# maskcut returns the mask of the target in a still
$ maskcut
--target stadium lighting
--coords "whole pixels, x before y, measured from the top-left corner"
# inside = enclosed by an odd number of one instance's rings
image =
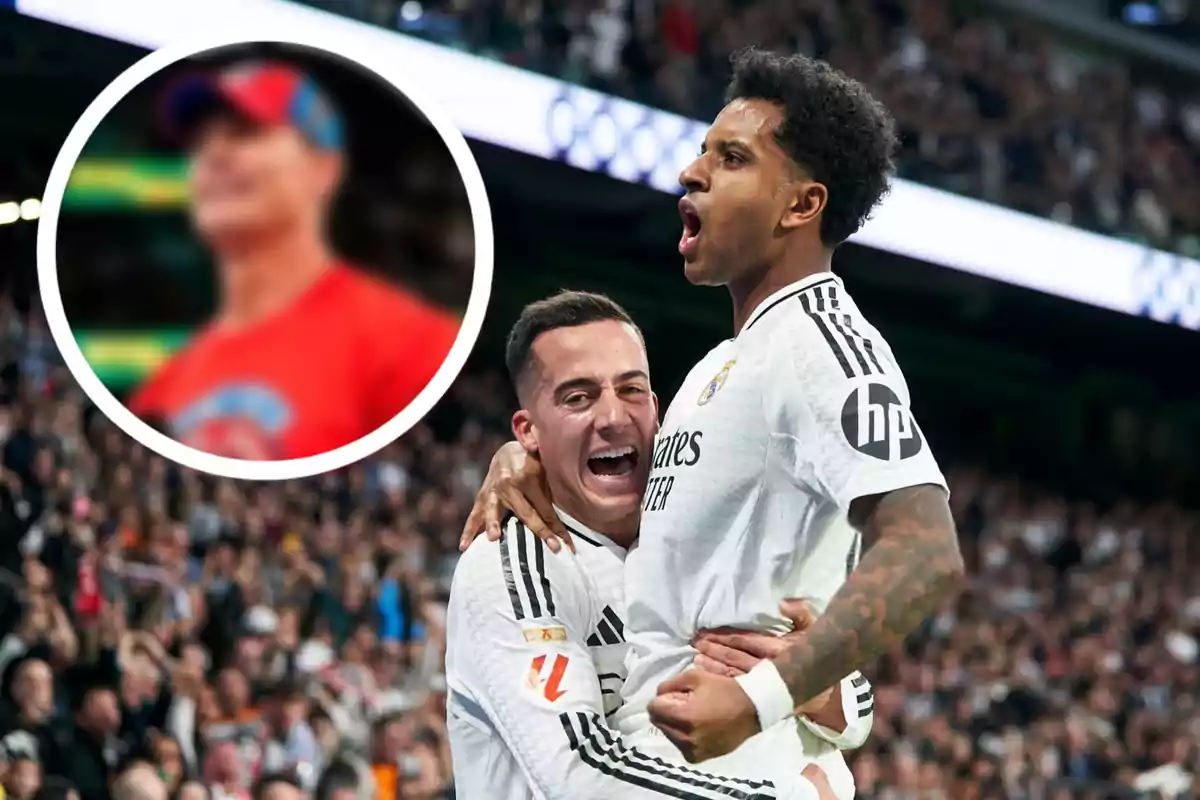
[[[411,23],[417,21],[423,16],[424,12],[421,3],[410,0],[401,6],[399,13],[400,18],[405,22]]]
[[[41,214],[41,201],[37,198],[28,198],[20,202],[14,201],[8,201],[0,203],[0,225],[7,225],[22,221],[33,221],[39,219]]]

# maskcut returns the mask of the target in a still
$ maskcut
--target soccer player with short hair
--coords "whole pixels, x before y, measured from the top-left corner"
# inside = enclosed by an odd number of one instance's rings
[[[188,147],[191,214],[194,229],[216,261],[220,305],[213,320],[136,391],[128,405],[140,417],[162,425],[174,439],[215,455],[256,460],[277,460],[311,456],[346,445],[377,429],[410,404],[441,367],[459,331],[458,320],[410,293],[368,275],[337,258],[327,239],[328,216],[345,168],[345,131],[334,103],[311,78],[290,64],[254,61],[191,77],[172,88],[164,103],[164,117]]]
[[[902,643],[905,637],[959,588],[964,570],[944,479],[910,410],[909,390],[890,347],[862,314],[831,269],[833,250],[860,228],[888,187],[896,138],[891,117],[862,85],[820,61],[750,49],[736,55],[727,103],[707,133],[700,155],[681,172],[683,230],[679,245],[687,278],[696,285],[725,285],[733,298],[734,337],[719,344],[686,377],[659,430],[641,518],[639,546],[626,560],[627,637],[632,647],[616,727],[650,741],[669,739],[690,762],[717,757],[745,743],[740,753],[765,762],[797,753],[793,708]],[[731,679],[690,668],[697,653],[691,642],[701,629],[727,626],[782,632],[787,626],[776,610],[790,587],[801,586],[821,613],[809,630],[746,675]],[[536,460],[509,444],[494,463],[465,533],[468,537],[485,525],[496,536],[495,518],[507,505],[525,505],[525,522],[543,536],[557,521],[527,512],[543,504],[512,504],[515,493],[532,498],[544,492]]]
[[[571,800],[635,798],[851,800],[854,783],[837,747],[861,744],[870,730],[871,714],[858,714],[857,696],[870,688],[859,675],[846,679],[844,687],[800,710],[812,731],[809,759],[760,764],[752,775],[723,772],[716,763],[703,771],[666,761],[630,742],[607,722],[618,711],[627,645],[625,640],[624,563],[637,536],[641,504],[652,459],[658,411],[641,334],[621,307],[601,295],[569,292],[527,306],[509,336],[507,362],[522,406],[513,416],[513,430],[523,447],[539,454],[558,507],[550,512],[572,529],[577,550],[552,552],[515,517],[508,518],[498,543],[481,539],[462,556],[455,573],[449,604],[447,657],[448,714],[457,790],[463,798]],[[749,636],[774,645],[774,636],[758,634]]]

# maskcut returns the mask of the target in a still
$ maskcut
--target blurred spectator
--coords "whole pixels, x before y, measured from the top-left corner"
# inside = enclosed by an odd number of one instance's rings
[[[371,791],[373,784],[364,780],[360,770],[352,764],[344,761],[336,761],[329,764],[324,771],[314,795],[315,800],[363,800],[374,796]]]
[[[17,732],[6,735],[2,745],[4,749],[4,778],[3,785],[8,797],[18,800],[31,800],[41,785],[43,778],[43,770],[38,751],[38,743],[28,733]]]
[[[70,719],[57,734],[47,762],[48,772],[67,778],[78,790],[83,800],[103,800],[109,796],[110,781],[121,758],[126,755],[127,743],[119,737],[122,721],[121,708],[116,689],[96,676],[90,684],[83,687],[72,700]]]
[[[212,795],[208,787],[200,781],[196,780],[189,780],[181,784],[175,795],[175,800],[211,800]]]
[[[253,800],[302,800],[306,796],[302,786],[297,778],[287,773],[273,772],[265,775],[256,782],[252,794]]]
[[[167,800],[168,796],[166,785],[156,772],[155,768],[151,764],[143,762],[135,762],[122,771],[113,784],[112,791],[113,800]]]

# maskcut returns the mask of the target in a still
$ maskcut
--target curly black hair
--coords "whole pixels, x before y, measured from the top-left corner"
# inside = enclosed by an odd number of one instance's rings
[[[733,75],[726,92],[726,102],[738,99],[761,99],[780,105],[784,120],[775,133],[777,142],[791,158],[830,191],[821,223],[821,240],[826,246],[835,247],[858,231],[888,189],[898,142],[894,121],[887,109],[860,83],[825,62],[798,55],[786,55],[750,47],[736,52],[732,57]]]

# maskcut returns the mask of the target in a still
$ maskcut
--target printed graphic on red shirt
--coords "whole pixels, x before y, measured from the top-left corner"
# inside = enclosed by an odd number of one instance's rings
[[[374,431],[409,406],[441,367],[458,333],[459,320],[399,289],[344,266],[329,270],[290,307],[250,328],[229,331],[214,325],[204,330],[141,387],[129,404],[132,411],[150,422],[161,421],[174,439],[207,453],[249,460],[274,460],[308,457],[349,444]]]
[[[173,416],[170,421],[171,433],[181,442],[201,451],[248,460],[270,460],[282,458],[280,443],[282,436],[292,422],[293,412],[286,399],[269,386],[233,384],[219,387],[194,402]]]

